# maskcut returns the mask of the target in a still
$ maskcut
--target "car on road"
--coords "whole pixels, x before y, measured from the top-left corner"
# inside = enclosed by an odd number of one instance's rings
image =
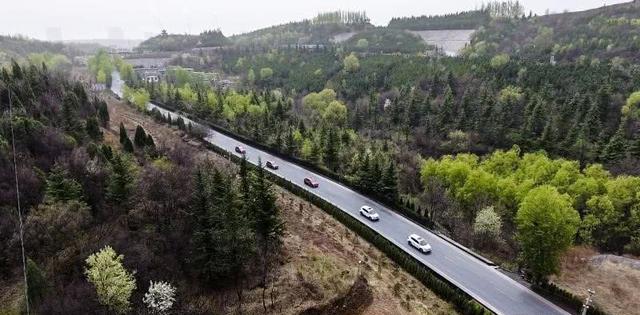
[[[416,234],[410,234],[408,238],[408,244],[413,247],[419,250],[423,253],[427,253],[431,252],[431,247],[429,243],[422,237]]]
[[[246,150],[241,146],[236,146],[235,148],[235,152],[241,154],[246,154]]]
[[[305,185],[309,186],[313,188],[317,188],[319,186],[318,182],[317,182],[311,178],[307,177],[303,179],[305,180],[304,181]]]
[[[360,210],[359,211],[361,215],[372,221],[377,221],[379,220],[379,216],[370,206],[364,205],[360,208]]]
[[[265,165],[266,165],[266,167],[273,170],[277,170],[279,167],[275,162],[271,161],[267,161]]]

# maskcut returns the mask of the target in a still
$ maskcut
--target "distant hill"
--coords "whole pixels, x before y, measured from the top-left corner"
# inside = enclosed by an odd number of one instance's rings
[[[334,36],[340,34],[365,30],[373,27],[370,23],[369,19],[364,12],[351,12],[335,11],[337,12],[322,13],[314,18],[270,27],[231,37],[235,45],[240,46],[260,46],[277,47],[282,45],[311,44],[327,44],[331,43]]]
[[[177,51],[188,50],[199,47],[217,47],[229,45],[230,43],[229,39],[219,30],[211,30],[202,32],[198,35],[184,34],[168,34],[164,29],[160,34],[142,42],[136,49],[140,51],[151,51],[155,52],[160,51]]]
[[[500,53],[516,54],[526,58],[532,58],[540,60],[549,60],[551,53],[559,61],[574,61],[597,62],[612,59],[616,57],[635,62],[640,61],[640,56],[637,52],[640,47],[640,4],[634,2],[619,4],[578,12],[569,12],[536,17],[531,17],[516,19],[496,19],[476,32],[472,42],[473,46],[466,52],[470,55],[490,55]]]
[[[59,54],[68,56],[72,56],[78,54],[78,51],[65,45],[62,43],[58,43],[42,41],[20,36],[4,36],[0,35],[0,64],[8,63],[12,59],[19,59],[35,53],[40,54],[44,53]]]

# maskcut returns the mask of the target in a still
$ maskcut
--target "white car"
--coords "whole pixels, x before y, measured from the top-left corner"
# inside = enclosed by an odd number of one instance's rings
[[[411,234],[408,238],[408,244],[426,254],[427,253],[431,252],[431,247],[424,238],[416,234]]]
[[[367,218],[372,221],[378,221],[379,219],[379,215],[369,206],[363,205],[360,209],[359,211],[361,215]]]

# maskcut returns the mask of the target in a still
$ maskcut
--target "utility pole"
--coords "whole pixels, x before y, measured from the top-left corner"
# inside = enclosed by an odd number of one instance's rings
[[[592,289],[588,289],[588,294],[589,294],[585,301],[585,302],[582,307],[581,315],[586,315],[588,310],[591,306],[591,304],[593,301],[593,296],[595,293]]]

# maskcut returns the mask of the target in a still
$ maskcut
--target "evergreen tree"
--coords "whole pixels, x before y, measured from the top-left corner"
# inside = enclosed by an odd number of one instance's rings
[[[260,245],[260,255],[262,259],[262,282],[263,292],[262,296],[263,302],[263,306],[266,310],[265,294],[267,287],[267,278],[272,259],[277,252],[281,244],[281,238],[284,232],[284,225],[279,216],[279,210],[276,204],[276,197],[269,182],[265,179],[265,172],[260,161],[253,180],[251,189],[253,197],[251,207],[251,212],[253,215],[253,230],[257,238]]]
[[[364,152],[360,154],[360,161],[356,173],[356,177],[358,185],[364,192],[370,192],[373,190],[370,183],[369,179],[369,175],[371,171],[370,158],[368,153]]]
[[[48,285],[47,281],[46,276],[43,271],[39,268],[35,262],[29,258],[27,258],[27,274],[28,300],[32,307],[37,306],[40,302],[44,296],[48,289]]]
[[[120,144],[124,146],[125,142],[126,144],[126,139],[128,139],[127,131],[122,122],[121,122],[119,126],[119,139]]]
[[[587,140],[591,142],[595,142],[598,138],[599,133],[602,129],[600,108],[598,102],[592,102],[590,107],[584,118],[582,125],[583,133]]]
[[[610,139],[608,143],[602,152],[601,159],[606,162],[611,162],[619,160],[623,158],[627,149],[627,145],[626,140],[624,136],[624,131],[623,127],[625,122],[623,121],[614,135]]]
[[[454,100],[452,91],[451,87],[447,86],[445,93],[444,99],[440,108],[438,115],[437,126],[441,132],[445,132],[450,125],[453,121],[454,107]]]
[[[253,215],[254,230],[256,234],[263,246],[263,254],[273,246],[278,244],[283,233],[283,224],[279,217],[279,210],[276,204],[276,197],[269,182],[267,181],[263,167],[260,161],[259,166],[256,171],[251,182],[251,212]]]
[[[134,152],[134,148],[133,144],[129,138],[127,137],[123,146],[123,150],[128,153],[132,153]]]
[[[532,110],[530,116],[526,117],[526,124],[525,131],[527,136],[534,137],[539,137],[542,133],[546,124],[545,114],[546,108],[542,99],[538,98],[535,103],[535,105]]]
[[[396,202],[398,199],[398,193],[396,173],[395,169],[395,165],[391,161],[388,165],[382,178],[382,194],[384,198],[392,202]]]
[[[292,155],[296,153],[298,149],[297,144],[294,138],[293,132],[293,128],[289,127],[285,141],[285,151],[288,155]]]
[[[107,128],[110,120],[108,109],[106,102],[102,101],[101,100],[98,104],[97,113],[101,126]]]
[[[251,197],[249,171],[248,166],[248,162],[245,156],[243,156],[240,162],[239,176],[240,178],[240,196],[247,204]]]
[[[67,92],[64,97],[62,104],[62,109],[63,121],[64,129],[69,132],[78,140],[82,140],[82,126],[78,117],[79,102],[77,96],[72,92]]]
[[[640,133],[637,133],[635,138],[629,147],[628,154],[629,152],[629,156],[634,157],[640,159]]]
[[[139,125],[136,128],[134,139],[134,142],[137,148],[142,148],[146,145],[147,137],[147,136],[143,128]]]
[[[46,180],[46,199],[52,202],[66,202],[72,200],[81,200],[83,195],[82,191],[82,187],[75,179],[71,178],[67,170],[59,164],[55,164],[49,173]]]
[[[125,155],[116,152],[111,160],[111,172],[107,189],[107,198],[117,205],[125,205],[128,201],[132,191],[133,187],[134,176],[132,175],[133,169],[131,163]]]
[[[89,117],[86,121],[86,127],[85,127],[87,135],[92,139],[96,141],[101,141],[103,137],[103,133],[100,129],[98,121],[99,120],[94,117]]]
[[[335,172],[339,164],[339,159],[338,155],[340,150],[340,140],[338,134],[332,127],[329,131],[326,142],[325,149],[324,160],[327,167]]]
[[[147,134],[146,140],[145,141],[145,145],[150,148],[155,149],[155,143],[151,135],[152,134]]]

